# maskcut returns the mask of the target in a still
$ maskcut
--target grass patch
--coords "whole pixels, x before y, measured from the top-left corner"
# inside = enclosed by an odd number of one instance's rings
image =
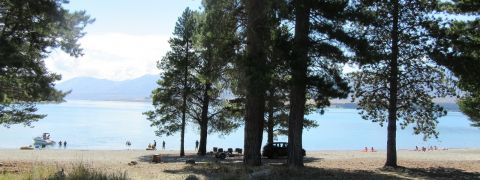
[[[106,173],[89,168],[82,164],[78,165],[79,166],[74,167],[72,171],[68,173],[68,172],[59,171],[52,175],[49,179],[54,180],[81,180],[85,179],[94,180],[125,180],[129,179],[127,176],[126,172],[120,173]]]
[[[0,175],[0,179],[4,180],[14,180],[18,179],[33,180],[41,179],[50,180],[86,180],[84,179],[93,180],[126,180],[130,179],[125,172],[121,173],[107,173],[90,168],[83,164],[79,164],[74,166],[71,170],[65,170],[62,168],[56,168],[52,166],[40,166],[38,165],[32,166],[31,170],[24,172],[14,172],[16,171],[8,172],[3,171]]]

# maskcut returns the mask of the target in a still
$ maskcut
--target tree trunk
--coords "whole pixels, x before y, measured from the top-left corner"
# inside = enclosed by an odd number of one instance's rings
[[[273,126],[275,125],[273,115],[273,104],[274,106],[273,100],[275,92],[275,90],[271,88],[268,92],[268,100],[267,109],[268,113],[267,122],[267,143],[271,144],[272,142],[273,144]]]
[[[198,154],[202,156],[206,155],[207,136],[208,132],[208,123],[209,119],[208,117],[209,103],[210,97],[208,93],[209,92],[211,87],[211,83],[206,83],[205,86],[203,97],[202,111],[201,115],[200,130],[200,143],[198,151]]]
[[[183,102],[182,109],[182,116],[181,133],[181,137],[180,142],[181,140],[180,149],[180,156],[185,156],[184,147],[184,139],[185,133],[186,117],[186,93],[184,92]]]
[[[274,133],[274,112],[274,105],[273,101],[274,91],[273,89],[270,89],[268,95],[269,93],[268,104],[268,111],[267,128],[267,133],[268,137],[267,142],[269,143],[273,143]]]
[[[244,147],[245,151],[244,156],[244,162],[246,165],[255,166],[261,165],[261,146],[263,133],[265,104],[265,82],[267,82],[265,74],[267,70],[266,65],[267,58],[264,44],[269,32],[267,18],[267,5],[268,1],[264,0],[246,0],[247,24],[247,55],[245,63],[245,72],[247,84],[246,101],[245,130]]]
[[[296,23],[295,26],[294,49],[293,47],[294,59],[291,64],[292,72],[292,83],[290,99],[289,130],[288,131],[288,165],[291,167],[303,167],[302,142],[302,133],[306,98],[305,98],[307,78],[307,73],[308,51],[309,41],[308,37],[309,31],[309,8],[306,4],[308,0],[294,0],[295,12],[295,19]]]
[[[182,115],[181,134],[181,139],[180,156],[185,156],[184,147],[184,139],[185,133],[186,119],[187,101],[188,85],[187,80],[188,82],[188,72],[189,52],[189,45],[188,41],[189,37],[187,37],[187,41],[185,50],[186,54],[185,59],[184,75],[183,88],[183,94],[182,111]]]
[[[398,55],[399,51],[398,46],[398,27],[399,5],[398,0],[392,0],[393,8],[393,24],[391,36],[392,40],[392,57],[389,66],[390,66],[389,85],[390,85],[389,90],[389,96],[388,119],[388,125],[387,130],[388,128],[387,145],[387,158],[385,166],[393,167],[397,167],[396,139],[396,125],[397,115],[396,117],[397,109],[398,71]]]

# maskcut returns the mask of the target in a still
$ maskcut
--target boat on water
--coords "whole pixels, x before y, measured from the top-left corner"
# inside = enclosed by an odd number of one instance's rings
[[[43,133],[43,134],[40,138],[40,136],[34,138],[33,141],[34,139],[34,144],[37,145],[51,145],[55,144],[55,141],[54,141],[50,139],[50,134],[48,133]]]

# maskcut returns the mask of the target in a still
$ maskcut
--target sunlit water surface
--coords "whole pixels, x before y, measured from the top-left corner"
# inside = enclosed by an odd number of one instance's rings
[[[58,141],[68,141],[67,149],[127,149],[124,143],[128,140],[132,142],[130,149],[145,149],[150,142],[157,141],[157,147],[161,145],[162,140],[166,142],[166,149],[175,150],[180,148],[180,133],[167,137],[156,137],[153,128],[142,113],[153,108],[150,103],[142,102],[94,101],[69,101],[61,104],[43,104],[38,106],[40,113],[49,115],[44,119],[34,123],[34,128],[15,125],[9,128],[0,127],[0,148],[16,148],[33,143],[33,138],[47,132],[51,133],[51,139]],[[325,115],[313,114],[307,117],[318,122],[319,127],[303,131],[303,145],[306,150],[359,150],[366,146],[385,150],[386,142],[386,127],[380,127],[378,123],[362,120],[356,109],[340,109],[332,108],[326,110]],[[467,117],[459,112],[449,112],[447,116],[441,118],[438,127],[440,134],[439,138],[423,141],[423,135],[414,135],[411,127],[404,130],[399,130],[397,134],[397,148],[402,149],[412,149],[416,146],[434,146],[452,148],[480,148],[480,129],[471,127]],[[221,136],[215,133],[208,136],[208,148],[210,151],[213,147],[236,148],[243,148],[243,139],[244,129],[241,127],[229,135]],[[195,141],[199,139],[199,130],[195,124],[190,123],[186,129],[185,146],[187,150],[194,150]],[[277,141],[287,141],[287,137],[278,137]],[[61,148],[56,145],[47,148]],[[264,145],[266,140],[266,134],[264,134]]]

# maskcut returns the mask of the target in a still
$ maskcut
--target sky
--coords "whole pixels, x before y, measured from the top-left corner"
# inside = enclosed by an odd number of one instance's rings
[[[171,37],[176,21],[187,6],[196,11],[200,8],[201,0],[70,0],[70,4],[65,4],[64,7],[72,11],[85,10],[96,21],[85,28],[86,35],[80,40],[81,46],[84,50],[85,55],[78,58],[71,57],[60,50],[54,50],[45,61],[47,67],[51,72],[63,75],[62,82],[77,77],[92,77],[111,80],[120,80],[133,79],[148,74],[157,74],[160,72],[156,67],[156,62],[162,58],[169,49],[168,39]]]

